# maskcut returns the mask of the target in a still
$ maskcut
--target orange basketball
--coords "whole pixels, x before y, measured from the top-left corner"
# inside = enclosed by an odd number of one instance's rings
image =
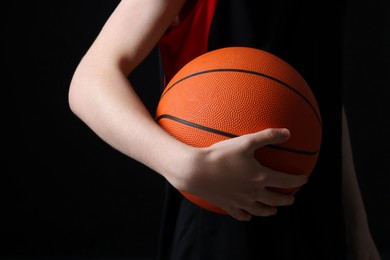
[[[279,145],[271,145],[260,148],[255,152],[256,159],[263,165],[272,169],[288,173],[310,175],[316,163],[319,153],[322,135],[322,126],[319,108],[313,92],[303,77],[290,65],[280,58],[270,53],[258,49],[246,47],[227,47],[208,52],[194,59],[185,65],[170,81],[162,93],[156,112],[156,120],[160,126],[180,141],[195,147],[206,147],[220,141],[270,128],[289,128],[291,135],[287,141]],[[184,192],[180,192],[188,199],[197,205],[210,211],[222,214],[227,214],[224,210],[197,196]],[[297,189],[278,189],[281,193],[294,193]]]

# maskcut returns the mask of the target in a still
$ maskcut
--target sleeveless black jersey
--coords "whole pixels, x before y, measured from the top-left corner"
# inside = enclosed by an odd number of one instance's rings
[[[188,14],[175,22],[162,38],[159,44],[165,83],[187,62],[207,51],[229,46],[247,46],[265,50],[278,56],[293,66],[306,80],[316,96],[323,122],[323,131],[321,151],[315,168],[307,184],[296,193],[294,206],[280,207],[275,217],[254,217],[250,222],[241,222],[231,217],[210,212],[198,207],[187,200],[168,183],[159,249],[159,259],[195,260],[251,260],[255,259],[278,260],[291,259],[330,260],[345,259],[345,235],[341,193],[341,147],[342,37],[344,1],[320,3],[308,0],[291,1],[287,0],[259,1],[241,0],[199,0]]]

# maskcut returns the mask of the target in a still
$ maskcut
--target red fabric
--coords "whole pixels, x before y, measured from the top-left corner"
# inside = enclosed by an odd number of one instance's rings
[[[165,74],[165,82],[167,83],[175,74],[182,67],[187,63],[196,57],[208,51],[208,45],[209,33],[213,17],[217,4],[218,0],[199,0],[188,15],[161,38],[159,43],[161,56]]]

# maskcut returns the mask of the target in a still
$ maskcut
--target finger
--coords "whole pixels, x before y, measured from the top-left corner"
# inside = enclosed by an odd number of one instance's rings
[[[231,216],[236,219],[240,221],[250,221],[252,217],[252,215],[246,211],[241,209],[235,208],[236,209],[230,208],[224,208],[225,211]]]
[[[275,215],[277,212],[277,208],[269,205],[264,204],[256,201],[250,204],[245,210],[254,216],[258,216],[265,217]]]
[[[272,144],[279,144],[286,141],[290,136],[290,132],[288,129],[284,128],[269,128],[253,134],[254,141],[254,145],[253,147],[255,150],[261,147]]]
[[[286,206],[292,205],[295,201],[295,197],[289,194],[285,194],[270,190],[266,189],[265,190],[263,189],[257,196],[256,200],[257,202],[271,207]]]
[[[265,187],[284,188],[297,188],[307,183],[308,179],[308,177],[304,175],[298,175],[281,172],[277,171],[267,168],[267,175],[263,175],[263,184]]]

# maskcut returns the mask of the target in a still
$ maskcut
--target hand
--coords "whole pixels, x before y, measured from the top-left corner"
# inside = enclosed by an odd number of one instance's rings
[[[370,232],[367,224],[358,227],[350,228],[348,230],[348,237],[349,253],[352,260],[380,260],[381,258],[373,239]]]
[[[285,206],[290,205],[295,201],[292,195],[279,193],[271,190],[266,187],[288,188],[296,188],[301,186],[307,182],[307,177],[278,172],[263,166],[255,159],[254,154],[255,150],[269,144],[278,144],[284,142],[289,138],[290,134],[287,129],[267,129],[262,131],[219,142],[207,148],[197,148],[199,152],[197,158],[191,166],[189,178],[184,191],[197,195],[222,208],[233,217],[239,220],[250,220],[252,215],[257,216],[269,216],[277,213],[277,206]]]

